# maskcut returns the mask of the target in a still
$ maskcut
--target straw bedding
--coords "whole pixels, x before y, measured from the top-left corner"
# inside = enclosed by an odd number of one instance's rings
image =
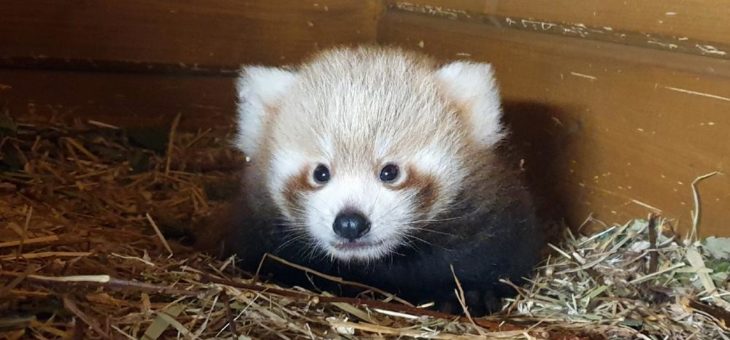
[[[238,338],[376,338],[415,337],[447,339],[476,338],[574,339],[634,338],[649,339],[730,339],[729,241],[717,238],[701,241],[673,234],[670,222],[655,216],[609,227],[601,233],[586,237],[566,232],[565,241],[553,247],[552,254],[513,300],[506,301],[502,313],[479,319],[447,315],[401,303],[396,299],[372,292],[356,299],[257,282],[235,268],[235,258],[219,260],[196,252],[184,244],[191,229],[204,227],[208,218],[225,205],[237,187],[234,174],[243,160],[226,146],[227,136],[207,131],[184,133],[169,129],[121,129],[98,122],[35,125],[19,124],[4,116],[0,121],[0,332],[2,338]]]

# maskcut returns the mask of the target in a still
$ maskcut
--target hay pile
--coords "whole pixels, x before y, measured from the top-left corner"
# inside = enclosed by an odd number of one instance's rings
[[[637,220],[590,237],[568,235],[527,287],[519,287],[519,296],[507,302],[502,313],[478,320],[451,316],[381,298],[354,299],[254,282],[235,268],[234,259],[220,261],[198,253],[161,235],[176,234],[182,241],[192,226],[201,224],[230,198],[236,186],[234,173],[243,160],[224,146],[227,136],[216,137],[208,131],[176,134],[174,129],[120,129],[95,121],[70,126],[17,124],[6,118],[0,121],[0,330],[5,338],[211,338],[352,338],[369,337],[594,339],[631,337],[648,339],[683,338],[730,338],[729,268],[726,239],[714,239],[707,243],[683,241],[669,233],[661,219]]]

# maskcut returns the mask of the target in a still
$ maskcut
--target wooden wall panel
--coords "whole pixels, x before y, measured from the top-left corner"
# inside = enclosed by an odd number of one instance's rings
[[[730,0],[638,0],[616,1],[586,0],[577,2],[570,0],[387,0],[390,7],[412,12],[426,13],[447,18],[463,20],[473,20],[497,26],[590,39],[616,42],[658,49],[696,54],[728,59],[730,55],[730,25],[726,23],[730,8]]]
[[[390,11],[381,19],[380,42],[419,49],[443,59],[465,58],[493,62],[506,103],[507,118],[513,127],[515,141],[527,151],[526,166],[534,182],[542,185],[549,193],[550,204],[562,206],[572,226],[578,225],[592,212],[607,222],[620,222],[650,213],[647,205],[661,209],[665,216],[677,218],[677,224],[687,231],[693,206],[691,183],[698,176],[714,171],[728,172],[730,165],[730,113],[730,61],[724,60],[509,29],[502,29],[479,23],[445,20],[439,17]],[[721,174],[701,182],[702,223],[701,230],[704,234],[730,234],[730,176]]]
[[[234,78],[215,76],[182,76],[159,74],[48,71],[42,70],[0,70],[0,110],[7,110],[11,115],[26,122],[55,120],[66,121],[74,119],[91,119],[118,126],[133,127],[169,127],[176,114],[181,113],[181,129],[212,128],[222,133],[230,130],[235,108]]]
[[[316,49],[337,44],[348,44],[374,41],[376,22],[381,6],[380,0],[351,1],[345,0],[263,1],[215,0],[207,1],[171,0],[79,1],[31,0],[4,0],[0,5],[0,60],[18,57],[91,60],[106,60],[171,64],[235,66],[244,63],[281,63],[294,62]]]

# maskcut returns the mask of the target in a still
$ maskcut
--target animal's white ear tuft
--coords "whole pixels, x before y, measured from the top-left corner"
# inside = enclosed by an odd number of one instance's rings
[[[267,119],[271,119],[271,108],[276,105],[296,81],[296,73],[279,68],[256,66],[249,66],[242,70],[236,84],[238,100],[238,116],[237,120],[238,134],[235,146],[245,153],[249,157],[255,157],[261,143],[263,128]]]
[[[497,144],[505,135],[501,121],[502,114],[499,93],[490,64],[459,61],[444,65],[436,72],[436,76],[446,96],[464,110],[465,120],[472,136],[476,142],[485,147],[491,147]]]

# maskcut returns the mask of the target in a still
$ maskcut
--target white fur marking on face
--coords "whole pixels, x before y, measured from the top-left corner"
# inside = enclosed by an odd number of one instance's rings
[[[268,108],[276,104],[296,80],[296,73],[281,69],[257,66],[243,68],[236,85],[239,102],[238,109],[238,136],[234,145],[249,156],[255,157],[261,143],[264,122],[271,118]]]
[[[305,201],[304,209],[307,213],[305,220],[308,231],[319,247],[329,255],[343,261],[368,261],[380,258],[388,254],[404,240],[402,235],[411,219],[412,207],[404,200],[408,198],[401,193],[389,190],[372,178],[363,176],[354,175],[335,177],[321,189],[312,193]],[[372,245],[358,249],[339,249],[334,245],[345,241],[335,234],[333,227],[333,223],[337,215],[345,208],[356,209],[363,213],[371,222],[371,230],[358,241]]]
[[[449,98],[466,109],[467,118],[471,136],[482,146],[491,147],[498,143],[504,136],[503,128],[501,122],[501,112],[499,92],[495,82],[492,69],[489,64],[481,63],[464,62],[460,61],[448,64],[439,69],[436,74]]]
[[[435,144],[433,144],[418,150],[413,157],[413,160],[419,170],[438,176],[449,174],[457,170],[456,161],[453,156],[443,148]]]

